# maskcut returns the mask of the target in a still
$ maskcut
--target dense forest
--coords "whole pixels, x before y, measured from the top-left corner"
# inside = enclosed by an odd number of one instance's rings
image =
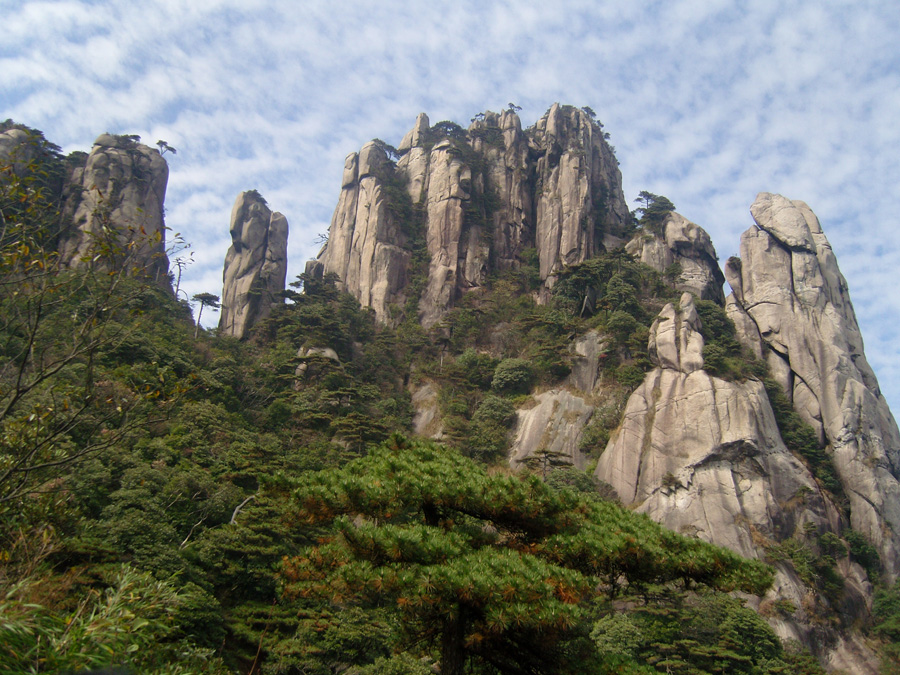
[[[755,607],[774,577],[771,566],[669,531],[618,504],[609,487],[547,453],[514,472],[507,462],[511,426],[535,389],[558,382],[569,373],[572,337],[597,329],[610,339],[601,374],[612,393],[608,413],[594,416],[583,449],[596,461],[617,424],[621,405],[650,367],[646,349],[650,324],[664,304],[679,298],[669,280],[618,248],[564,270],[544,305],[534,299],[539,280],[535,250],[526,248],[515,268],[494,274],[485,290],[463,297],[437,326],[425,330],[410,313],[395,329],[379,323],[330,277],[299,276],[267,319],[244,341],[196,328],[189,303],[148,274],[140,253],[154,247],[110,220],[76,261],[63,261],[58,249],[67,227],[60,185],[79,157],[65,155],[32,129],[31,153],[0,166],[0,673],[54,673],[121,665],[134,673],[392,674],[531,673],[820,673],[825,671],[799,643],[782,643]],[[766,366],[745,353],[720,305],[698,300],[706,334],[706,367],[727,378],[766,377]],[[868,636],[884,655],[884,673],[896,672],[900,653],[900,591],[895,585],[877,591]],[[435,382],[445,431],[439,442],[414,436],[410,382]],[[826,559],[804,561],[821,594],[842,593]],[[671,202],[649,194],[646,209],[635,216],[635,228],[653,228]],[[804,431],[785,409],[782,423],[803,442]],[[853,552],[878,572],[864,541]],[[828,462],[817,464],[827,484]]]

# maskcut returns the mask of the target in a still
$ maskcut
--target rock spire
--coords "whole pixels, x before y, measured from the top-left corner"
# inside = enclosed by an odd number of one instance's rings
[[[490,272],[517,266],[525,249],[535,248],[545,289],[551,288],[561,267],[581,262],[606,247],[620,245],[632,220],[622,192],[619,166],[599,124],[583,110],[554,104],[535,126],[524,131],[514,111],[478,114],[467,131],[448,121],[431,126],[427,115],[421,114],[396,151],[375,140],[346,159],[341,193],[329,232],[329,240],[319,257],[325,271],[338,274],[342,287],[374,310],[379,320],[390,323],[396,320],[411,300],[424,326],[435,325],[461,294],[485,285]]]
[[[815,215],[803,201],[792,201],[780,195],[760,193],[750,209],[756,224],[741,235],[741,258],[728,260],[726,275],[734,293],[729,297],[729,309],[746,343],[765,354],[770,369],[801,416],[813,426],[831,458],[850,504],[850,526],[877,546],[891,580],[900,574],[900,433],[864,354],[863,343],[847,288],[830,245]]]
[[[136,137],[103,134],[96,139],[83,167],[75,168],[68,180],[65,220],[73,224],[60,245],[61,260],[70,265],[79,265],[93,257],[91,252],[98,243],[112,247],[114,257],[170,289],[164,218],[164,202],[168,177],[168,165],[157,150],[137,142]]]
[[[237,198],[232,211],[230,226],[232,244],[226,255],[223,277],[224,284],[219,329],[221,334],[243,339],[255,324],[267,317],[273,304],[280,301],[276,295],[285,289],[287,266],[288,221],[281,213],[271,211],[262,197],[256,190],[242,192]]]

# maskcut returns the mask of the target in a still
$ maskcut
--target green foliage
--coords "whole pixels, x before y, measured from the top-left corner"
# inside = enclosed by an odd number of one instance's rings
[[[681,672],[702,675],[717,673],[800,673],[790,664],[794,657],[785,651],[775,633],[758,614],[743,606],[739,600],[725,596],[702,593],[695,596],[658,598],[626,612],[606,615],[594,623],[591,638],[601,652],[638,667],[648,667],[649,672]]]
[[[226,673],[220,661],[209,651],[176,634],[173,624],[176,617],[185,618],[192,613],[185,605],[191,600],[171,585],[124,566],[104,592],[91,591],[85,596],[71,615],[64,617],[48,610],[42,604],[24,600],[37,591],[38,580],[25,580],[9,589],[0,605],[0,671],[14,673],[60,672],[123,665],[149,675],[199,672]],[[215,622],[209,627],[215,631]]]
[[[695,300],[695,306],[702,322],[700,331],[704,338],[704,348],[703,353],[704,369],[711,374],[724,379],[742,381],[748,378],[763,378],[767,372],[765,364],[756,359],[737,339],[734,323],[727,315],[724,308],[711,300]]]
[[[881,569],[881,562],[879,554],[877,550],[867,539],[864,535],[856,531],[849,529],[843,532],[843,539],[847,542],[850,558],[861,565],[867,572],[871,580],[876,581],[880,575]]]
[[[666,197],[654,194],[647,191],[641,191],[638,197],[635,201],[644,205],[635,210],[641,215],[639,221],[639,225],[659,235],[663,234],[662,229],[662,225],[667,215],[671,212],[675,210],[675,205]]]
[[[837,606],[843,595],[844,585],[843,578],[837,573],[835,559],[828,555],[817,556],[807,545],[797,539],[790,538],[769,546],[766,550],[768,559],[773,562],[784,561],[789,562],[801,580],[811,588],[816,589],[833,605]]]
[[[880,651],[882,661],[881,673],[893,675],[897,672],[897,664],[900,664],[900,583],[895,582],[892,586],[878,589],[875,594],[872,608],[873,622],[872,633],[881,640]]]
[[[534,380],[534,372],[529,361],[518,358],[509,358],[500,362],[495,369],[491,384],[493,389],[504,394],[516,394],[528,392]]]
[[[377,603],[393,609],[418,644],[440,647],[442,673],[458,673],[469,658],[482,658],[503,670],[503,663],[520,663],[523,652],[538,662],[557,652],[553,649],[578,622],[580,601],[593,593],[600,583],[611,593],[623,586],[691,580],[718,588],[761,592],[772,580],[767,567],[696,540],[685,539],[607,502],[581,500],[572,491],[554,491],[535,478],[491,475],[453,451],[397,437],[341,470],[310,475],[297,480],[294,495],[297,522],[334,525],[333,534],[285,562],[283,570],[288,596],[329,598],[336,603],[358,602]]]
[[[779,384],[773,380],[769,378],[763,380],[782,438],[789,449],[806,460],[815,476],[823,487],[840,501],[845,501],[843,489],[831,459],[820,446],[814,429],[800,417],[793,407]]]
[[[34,147],[19,147],[26,154],[21,163],[14,158],[0,168],[0,412],[0,503],[15,501],[64,474],[64,468],[122,441],[148,425],[155,414],[163,414],[164,404],[184,392],[190,364],[164,358],[154,362],[143,361],[139,351],[126,364],[112,355],[130,352],[130,345],[146,345],[141,332],[155,333],[153,321],[162,321],[165,330],[184,318],[177,305],[160,290],[148,285],[136,254],[142,248],[140,240],[124,244],[121,231],[98,214],[104,226],[83,259],[70,269],[64,268],[56,251],[62,219],[56,208],[58,196],[54,191],[54,171],[59,175],[62,159],[39,137]]]
[[[894,583],[891,587],[879,589],[875,594],[873,604],[874,632],[895,644],[900,646],[900,584]]]

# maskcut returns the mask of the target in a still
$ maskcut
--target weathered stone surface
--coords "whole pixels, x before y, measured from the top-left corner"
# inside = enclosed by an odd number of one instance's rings
[[[405,289],[410,252],[405,248],[406,238],[393,210],[389,206],[386,194],[386,173],[393,170],[383,149],[374,143],[368,143],[357,156],[355,152],[347,157],[343,174],[341,194],[331,222],[328,241],[319,256],[325,273],[337,273],[341,288],[355,296],[363,306],[371,307],[380,321],[390,323],[392,319],[390,305],[402,305],[405,301]]]
[[[140,269],[143,275],[169,288],[168,260],[165,250],[164,202],[169,167],[158,151],[126,137],[102,134],[96,140],[83,168],[77,168],[70,177],[71,190],[65,208],[65,218],[73,224],[60,246],[61,259],[67,264],[77,266],[93,258],[92,251],[110,228],[116,232],[115,241],[108,241],[118,249],[115,263]]]
[[[29,163],[39,155],[39,141],[31,134],[23,129],[12,128],[0,134],[0,163],[5,165],[8,163],[14,173],[19,176],[23,176]]]
[[[427,382],[412,390],[412,405],[414,410],[413,423],[413,430],[416,434],[438,440],[443,437],[443,424],[441,416],[437,390],[432,382]]]
[[[604,231],[615,231],[623,227],[630,217],[621,186],[621,174],[616,160],[600,129],[585,112],[572,107],[555,104],[535,125],[531,142],[539,156],[535,164],[535,244],[539,253],[541,279],[547,280],[547,287],[552,287],[555,273],[564,266],[582,262],[596,253]]]
[[[685,373],[689,373],[702,369],[704,340],[700,332],[700,320],[693,302],[693,297],[688,293],[683,293],[680,299],[678,309],[671,302],[664,307],[651,327],[648,352],[652,363],[662,368],[670,368]]]
[[[570,374],[567,380],[568,384],[582,392],[588,394],[592,392],[598,381],[598,372],[600,360],[606,346],[606,342],[597,331],[591,331],[577,338],[572,344],[573,355]]]
[[[799,412],[817,431],[833,461],[850,503],[850,523],[853,529],[865,535],[879,550],[890,579],[900,573],[900,434],[864,355],[862,340],[844,280],[839,270],[833,252],[814,214],[805,203],[762,192],[750,210],[758,224],[743,234],[741,242],[741,263],[727,266],[736,310],[744,312],[769,347],[768,358],[772,370]]]
[[[667,305],[651,330],[651,356],[658,365],[629,398],[622,421],[599,460],[595,475],[610,484],[624,501],[671,529],[727,547],[749,558],[763,558],[768,545],[789,538],[815,537],[826,532],[841,533],[841,514],[804,464],[785,447],[763,384],[755,380],[736,382],[721,380],[702,370],[702,341],[698,333],[700,325],[689,294],[683,295],[677,308]],[[765,601],[788,600],[798,608],[790,620],[777,618],[772,624],[780,636],[813,645],[825,641],[813,612],[833,612],[834,608],[810,602],[809,590],[788,563],[776,563],[776,581]],[[845,560],[845,607],[850,615],[861,615],[870,589],[859,568]]]
[[[423,112],[418,115],[414,126],[403,138],[397,148],[399,152],[404,153],[415,147],[420,147],[425,140],[425,136],[430,128],[430,124],[428,116]]]
[[[662,226],[662,234],[656,234],[648,231],[640,232],[626,246],[626,250],[642,262],[662,273],[666,273],[676,264],[682,269],[675,281],[675,287],[679,290],[694,293],[701,299],[710,300],[723,304],[725,299],[722,288],[725,278],[718,265],[716,251],[707,232],[678,213],[672,212],[665,217]]]
[[[480,245],[481,237],[480,226],[466,222],[466,208],[472,196],[472,173],[470,167],[463,162],[453,144],[448,140],[442,140],[435,145],[430,154],[425,203],[426,225],[426,244],[430,259],[427,285],[419,304],[419,319],[424,326],[429,327],[435,324],[449,307],[461,288],[474,287],[485,282],[488,251],[487,245]]]
[[[223,277],[224,282],[219,330],[223,334],[243,339],[254,325],[269,315],[272,305],[280,301],[276,296],[285,289],[287,265],[288,222],[281,213],[271,211],[259,193],[254,190],[241,193],[237,198],[233,207],[230,226],[232,244],[226,254]]]
[[[484,156],[487,168],[485,176],[490,190],[494,191],[497,204],[492,215],[492,235],[491,256],[497,269],[509,269],[517,266],[519,255],[524,247],[533,246],[533,202],[530,182],[529,141],[522,129],[519,117],[514,111],[506,110],[501,113],[485,112],[483,118],[474,120],[469,129],[473,149]]]
[[[509,462],[514,469],[530,458],[545,453],[554,458],[553,462],[568,462],[579,468],[584,468],[585,457],[579,450],[579,444],[585,427],[595,409],[582,399],[565,390],[550,390],[534,397],[539,404],[528,409],[519,410],[514,441],[509,453]]]
[[[347,159],[342,179],[342,191],[331,225],[328,243],[319,256],[325,271],[339,274],[343,288],[357,297],[362,305],[374,308],[379,321],[391,323],[399,319],[397,308],[405,306],[413,241],[423,235],[430,261],[424,289],[418,299],[418,319],[427,327],[434,325],[464,292],[485,286],[490,271],[517,267],[524,248],[537,246],[545,299],[560,267],[583,261],[602,249],[603,241],[614,242],[631,218],[623,195],[617,162],[599,126],[585,113],[570,106],[554,105],[536,126],[524,132],[514,111],[478,115],[467,132],[443,123],[431,128],[424,112],[399,145],[400,159],[392,167],[380,143],[371,143]],[[404,185],[414,208],[399,208],[397,188]],[[394,181],[389,187],[384,180],[393,172]]]

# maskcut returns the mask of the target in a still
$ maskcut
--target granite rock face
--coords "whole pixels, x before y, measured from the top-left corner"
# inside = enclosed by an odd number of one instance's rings
[[[221,334],[243,339],[254,325],[269,315],[272,305],[280,301],[276,296],[285,289],[287,261],[288,223],[282,213],[272,212],[258,192],[253,190],[241,193],[236,200],[231,214],[230,231],[232,242],[226,254],[223,277],[223,290],[219,330]]]
[[[707,232],[678,213],[671,212],[663,220],[661,234],[644,231],[635,236],[626,246],[626,250],[638,260],[664,274],[672,270],[674,265],[678,265],[678,273],[673,283],[678,290],[694,293],[701,299],[724,303],[725,298],[722,288],[725,278],[718,264],[716,251]]]
[[[554,463],[570,464],[584,469],[585,456],[579,450],[579,445],[584,429],[595,409],[583,399],[565,390],[551,390],[534,396],[538,404],[528,409],[519,411],[515,433],[515,439],[509,452],[509,461],[512,467],[516,468],[530,458],[544,455]]]
[[[447,121],[430,126],[427,115],[420,113],[412,130],[401,140],[396,163],[383,143],[373,142],[347,158],[340,198],[332,220],[328,242],[318,257],[325,272],[337,273],[342,286],[364,305],[372,308],[381,322],[396,323],[407,300],[414,300],[419,321],[426,327],[434,325],[463,293],[485,286],[489,273],[521,265],[523,250],[535,247],[545,288],[544,301],[560,268],[581,262],[606,247],[620,244],[631,219],[623,194],[618,164],[599,124],[582,110],[555,104],[535,126],[523,132],[518,116],[512,111],[478,114],[467,131]]]
[[[564,266],[582,262],[602,250],[605,236],[615,236],[630,218],[621,187],[621,176],[616,159],[599,126],[584,111],[554,104],[535,126],[530,142],[539,155],[535,164],[534,206],[535,222],[535,245],[538,251],[541,277],[552,287],[555,272]]]
[[[100,242],[113,245],[120,263],[140,270],[143,275],[170,289],[164,218],[164,201],[168,177],[168,165],[159,152],[128,137],[103,134],[96,139],[84,166],[75,169],[69,179],[68,194],[64,216],[73,224],[60,245],[61,258],[69,266],[78,266],[90,260],[95,246]],[[110,231],[114,232],[113,239],[109,239]]]
[[[7,162],[15,175],[22,176],[27,172],[28,164],[39,156],[40,150],[40,141],[31,134],[23,129],[13,127],[0,134],[0,163],[7,164]]]
[[[334,273],[338,275],[342,289],[354,295],[363,306],[371,307],[380,321],[389,323],[392,315],[390,309],[391,305],[404,305],[408,269],[411,253],[407,244],[407,237],[393,204],[402,198],[395,189],[392,202],[387,193],[396,183],[394,170],[382,146],[374,141],[365,145],[360,152],[348,155],[345,161],[340,198],[329,228],[329,240],[318,257],[324,273]]]
[[[850,526],[876,545],[891,580],[900,572],[900,433],[864,355],[862,339],[844,280],[832,250],[814,214],[805,203],[762,192],[750,209],[756,224],[741,236],[741,260],[731,259],[725,271],[733,292],[728,305],[745,342],[754,347],[763,340],[770,369],[801,416],[814,427],[831,458],[850,504]]]
[[[703,371],[703,341],[692,295],[685,293],[677,305],[667,304],[651,328],[650,355],[656,366],[629,398],[621,424],[598,461],[595,476],[611,485],[625,504],[631,505],[672,530],[694,536],[728,548],[750,558],[765,558],[768,546],[786,539],[842,532],[842,514],[803,463],[784,445],[764,386],[759,380],[726,381]],[[780,635],[813,644],[821,637],[814,614],[833,610],[810,601],[808,590],[788,563],[777,562],[775,584],[767,600],[788,600],[798,608],[791,620],[778,619],[773,622]],[[860,567],[845,561],[845,604],[861,610],[871,589]]]

